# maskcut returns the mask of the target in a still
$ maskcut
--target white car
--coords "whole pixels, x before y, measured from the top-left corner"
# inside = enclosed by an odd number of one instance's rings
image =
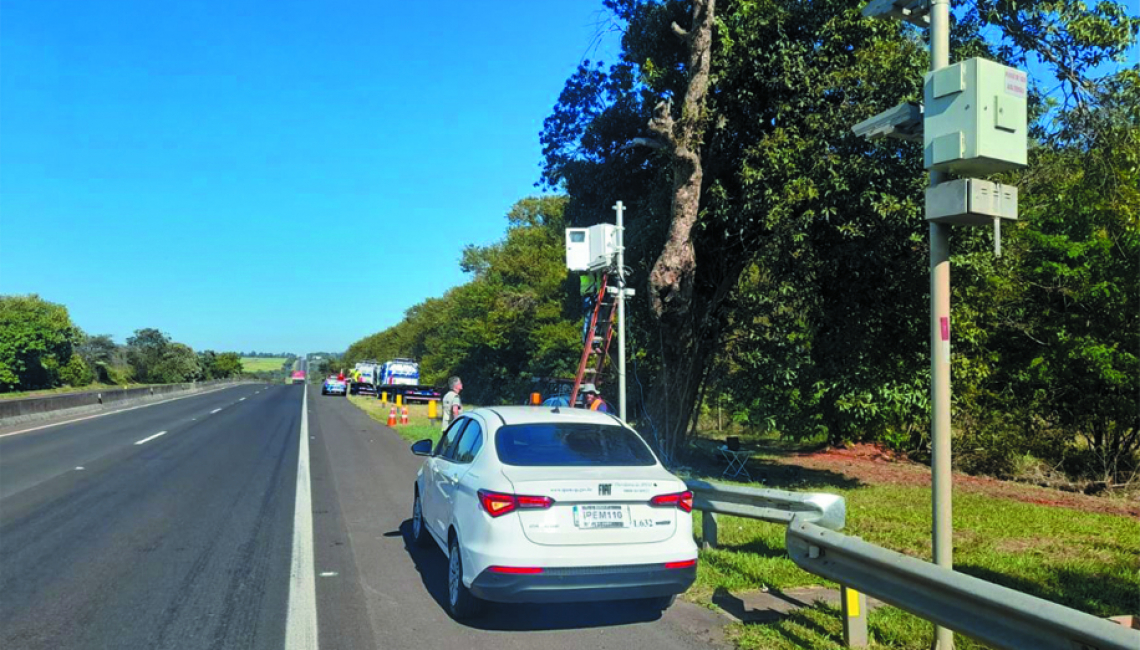
[[[508,406],[476,409],[459,417],[435,446],[427,439],[411,445],[414,454],[426,456],[415,483],[412,536],[417,545],[437,544],[448,556],[448,602],[451,615],[459,620],[478,613],[484,601],[512,603],[639,600],[663,610],[695,580],[698,554],[692,533],[692,495],[682,481],[668,472],[638,434],[612,415],[580,409]]]

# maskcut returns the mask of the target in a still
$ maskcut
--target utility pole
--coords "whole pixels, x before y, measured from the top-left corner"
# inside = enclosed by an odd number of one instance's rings
[[[949,25],[951,0],[870,0],[863,10],[865,17],[906,21],[921,28],[929,27],[930,69],[923,83],[923,106],[905,103],[853,126],[854,133],[870,140],[892,138],[923,143],[924,166],[931,173],[924,201],[930,237],[931,321],[932,546],[935,565],[952,570],[953,537],[952,532],[950,280],[949,240],[952,225],[973,226],[994,225],[996,255],[1000,255],[1000,220],[1017,220],[1017,188],[976,178],[1001,171],[1026,167],[1027,103],[1027,73],[976,57],[951,66],[949,60]],[[953,635],[949,629],[935,625],[934,650],[953,650]]]
[[[625,301],[626,297],[624,251],[624,207],[623,202],[619,200],[613,207],[616,212],[617,247],[616,258],[618,285],[617,305],[618,313],[618,364],[619,388],[618,401],[620,418],[623,422],[627,420],[626,377],[626,322]]]
[[[950,269],[949,246],[951,225],[929,220],[931,291],[931,333],[932,462],[932,538],[934,564],[949,569],[953,568],[951,440],[950,305]],[[950,0],[932,0],[930,10],[930,71],[934,72],[949,66],[949,24]],[[952,630],[935,625],[933,650],[952,650],[954,645]],[[929,180],[930,188],[950,179],[946,172],[931,170]]]

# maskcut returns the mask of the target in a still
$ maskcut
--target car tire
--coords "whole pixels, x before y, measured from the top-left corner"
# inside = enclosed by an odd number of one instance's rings
[[[417,488],[414,495],[411,538],[414,546],[422,548],[427,547],[430,542],[430,533],[426,528],[423,521],[421,499]]]
[[[470,593],[469,589],[464,585],[462,580],[463,570],[462,559],[458,537],[452,533],[449,542],[447,584],[448,606],[450,615],[456,620],[463,620],[475,617],[482,611],[483,602]]]

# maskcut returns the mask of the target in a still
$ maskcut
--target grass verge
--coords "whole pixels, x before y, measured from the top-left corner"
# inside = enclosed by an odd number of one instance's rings
[[[428,405],[416,403],[408,406],[409,412],[409,424],[392,427],[399,435],[409,442],[413,442],[424,439],[429,439],[435,442],[441,437],[440,421],[428,419]],[[378,421],[386,424],[391,406],[385,407],[380,400],[374,397],[360,395],[348,396],[349,401],[366,412],[369,416]],[[467,406],[468,411],[474,407]]]
[[[0,394],[0,400],[7,399],[17,399],[52,396],[54,395],[75,393],[80,392],[109,391],[122,390],[145,387],[147,384],[131,384],[119,385],[94,383],[86,386],[73,387],[67,386],[57,388],[31,391],[6,393]]]
[[[1037,505],[969,493],[954,495],[955,570],[1098,616],[1137,614],[1140,578],[1137,574],[1136,540],[1140,539],[1140,522],[1128,517]],[[748,519],[720,517],[718,550],[702,551],[698,579],[688,596],[699,603],[711,603],[713,594],[722,590],[740,592],[766,587],[780,590],[799,586],[832,584],[800,569],[785,555],[784,527]],[[841,494],[847,499],[848,523],[846,533],[884,547],[927,560],[930,556],[930,489],[916,486],[864,485],[843,487],[814,485],[806,487]],[[800,611],[776,623],[733,626],[738,647],[748,649],[806,648],[826,649],[843,647],[838,609],[822,605]],[[872,638],[880,647],[917,649],[930,647],[931,624],[894,608],[884,607],[871,613],[869,621]],[[960,648],[982,647],[960,636]],[[700,533],[699,514],[693,527]]]

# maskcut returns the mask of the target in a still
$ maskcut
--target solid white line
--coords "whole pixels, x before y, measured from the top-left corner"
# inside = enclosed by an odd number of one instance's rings
[[[145,443],[155,439],[166,434],[168,431],[161,431],[161,432],[140,440],[133,444],[137,445],[141,445]]]
[[[222,409],[223,408],[219,408],[217,409],[213,409],[215,410],[211,411],[211,414],[215,414],[221,411]]]
[[[175,397],[165,400],[157,401],[126,408],[109,411],[63,421],[55,422],[4,434],[0,434],[0,438],[18,435],[47,428],[64,425],[110,415],[126,412],[188,398],[198,396],[214,393],[232,387],[228,386],[222,388]]]
[[[314,548],[309,461],[309,442],[307,410],[307,384],[302,400],[293,539],[291,573],[286,624],[285,650],[318,650],[318,628],[316,602]]]

